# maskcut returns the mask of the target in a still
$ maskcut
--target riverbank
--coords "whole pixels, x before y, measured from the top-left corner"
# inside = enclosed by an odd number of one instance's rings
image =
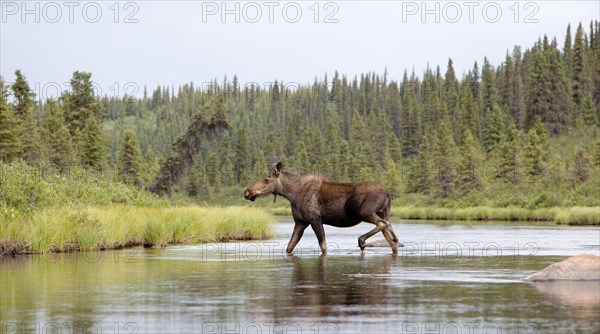
[[[185,205],[173,205],[168,199],[160,197],[114,179],[113,175],[93,172],[76,167],[64,172],[60,172],[47,165],[29,165],[22,161],[10,163],[0,162],[0,255],[12,254],[80,251],[116,249],[137,246],[159,247],[171,244],[192,243],[270,238],[272,217],[263,209],[237,206],[199,206],[192,203]]]
[[[267,239],[272,236],[272,218],[266,211],[255,208],[233,207],[139,207],[123,205],[115,205],[110,207],[58,208],[44,209],[27,216],[13,217],[0,224],[0,255],[9,254],[84,251],[117,249],[142,245],[146,247],[161,247],[171,244],[213,242],[235,240]]]
[[[571,225],[600,225],[600,207],[570,207],[566,208],[560,207],[531,209],[516,207],[497,208],[484,206],[460,208],[426,207],[402,206],[394,206],[391,210],[391,216],[394,218],[404,219],[429,220],[465,220],[494,221],[547,221]],[[274,215],[281,216],[291,215],[291,208],[276,207],[268,210],[268,212]]]
[[[560,224],[579,225],[600,225],[600,207],[581,207],[559,208],[561,207],[531,209],[516,207],[499,208],[485,207],[449,208],[431,207],[392,207],[392,217],[404,219],[454,220],[481,220],[485,221],[489,220],[506,221],[552,221]]]

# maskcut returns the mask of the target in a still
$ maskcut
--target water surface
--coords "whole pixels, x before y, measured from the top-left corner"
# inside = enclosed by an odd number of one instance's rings
[[[549,264],[579,253],[600,254],[600,229],[596,227],[449,222],[413,223],[402,221],[394,222],[395,231],[405,245],[398,256],[392,256],[389,248],[373,248],[361,253],[357,246],[357,237],[372,227],[366,224],[346,229],[326,227],[329,255],[321,257],[313,232],[308,229],[293,256],[286,256],[284,250],[293,226],[289,219],[280,219],[276,225],[277,237],[270,241],[180,246],[157,249],[140,248],[93,253],[8,257],[0,258],[0,333],[226,333],[331,333],[384,332],[407,333],[600,333],[600,287],[598,283],[561,283],[531,284],[524,282],[524,278]]]

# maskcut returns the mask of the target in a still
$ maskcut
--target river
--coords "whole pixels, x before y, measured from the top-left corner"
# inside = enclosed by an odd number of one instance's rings
[[[458,222],[425,222],[393,221],[394,229],[404,246],[397,256],[392,256],[389,248],[367,248],[361,255],[356,239],[372,227],[366,224],[346,229],[326,227],[329,255],[321,256],[314,234],[309,228],[292,256],[286,256],[284,250],[294,225],[289,218],[279,218],[276,224],[276,239],[266,241],[174,246],[161,249],[134,248],[114,251],[5,257],[0,258],[0,333],[337,333],[600,333],[600,283],[525,283],[525,277],[568,256],[584,253],[600,254],[600,227],[573,227],[545,224]],[[381,239],[381,233],[368,240]]]

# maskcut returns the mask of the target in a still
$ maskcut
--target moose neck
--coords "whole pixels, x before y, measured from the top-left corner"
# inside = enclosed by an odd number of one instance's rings
[[[275,194],[276,194],[285,198],[293,204],[296,202],[298,195],[298,187],[300,182],[300,176],[290,173],[282,172],[279,177],[277,182],[278,182],[276,187]]]

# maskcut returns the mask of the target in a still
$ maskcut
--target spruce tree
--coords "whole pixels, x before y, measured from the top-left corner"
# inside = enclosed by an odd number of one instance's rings
[[[579,114],[583,123],[584,124],[590,126],[598,124],[598,121],[595,108],[600,108],[600,106],[595,106],[591,96],[592,95],[586,94],[582,102],[579,110]]]
[[[429,144],[427,137],[423,137],[423,140],[420,145],[416,158],[414,158],[409,170],[407,189],[407,192],[412,193],[416,193],[429,194],[431,187],[431,178],[430,161]]]
[[[393,197],[400,195],[401,191],[401,181],[400,174],[396,165],[390,153],[386,150],[384,159],[385,177],[385,184],[391,193]]]
[[[600,168],[600,138],[597,138],[593,145],[593,150],[592,161],[593,165],[599,168]]]
[[[487,115],[485,121],[484,143],[485,149],[488,153],[494,151],[504,137],[506,129],[509,126],[510,120],[508,116],[504,110],[497,106],[494,106],[492,110]]]
[[[569,126],[573,125],[575,120],[573,110],[571,96],[566,73],[564,69],[563,61],[559,51],[556,47],[556,41],[554,40],[551,47],[547,51],[549,55],[550,77],[550,82],[551,92],[550,99],[549,119],[544,123],[549,124],[551,134],[557,135],[565,132]]]
[[[160,169],[160,165],[161,163],[159,158],[158,158],[151,145],[148,145],[146,149],[142,163],[143,175],[140,181],[145,185],[149,185],[152,181],[156,179],[157,176]]]
[[[493,67],[489,62],[487,58],[484,58],[484,62],[482,70],[481,93],[481,110],[484,116],[491,110],[496,102],[496,84],[494,78],[495,77]]]
[[[546,169],[545,165],[549,158],[549,135],[545,126],[538,117],[527,136],[527,141],[524,152],[524,171],[527,176],[535,178],[543,175]]]
[[[549,134],[547,129],[543,122],[540,119],[536,119],[533,128],[539,138],[543,153],[544,152],[548,152],[549,140]]]
[[[504,108],[511,110],[512,102],[514,98],[513,94],[512,83],[514,80],[514,69],[513,60],[510,54],[507,52],[505,56],[505,60],[503,64],[498,68],[497,77],[497,82],[499,97],[499,104]]]
[[[214,124],[220,121],[224,121],[229,113],[229,109],[224,94],[219,94],[217,98],[215,109],[215,111],[211,116],[212,118],[210,124]]]
[[[29,162],[34,162],[39,158],[40,152],[40,143],[39,136],[36,124],[35,109],[35,95],[31,89],[26,79],[19,69],[15,72],[16,78],[12,86],[15,103],[14,104],[14,112],[20,128],[21,146],[21,150],[20,157]]]
[[[455,174],[455,161],[456,149],[454,141],[448,128],[445,124],[441,124],[438,130],[435,141],[433,156],[434,166],[436,174],[435,184],[436,192],[440,197],[447,197],[452,194],[454,190]]]
[[[321,134],[321,130],[315,126],[307,133],[305,138],[309,139],[305,143],[305,148],[308,153],[308,160],[310,164],[316,168],[321,169],[325,163],[324,159],[320,158],[325,154],[324,150],[326,145]]]
[[[98,98],[94,95],[93,84],[91,80],[91,73],[75,71],[70,82],[71,86],[71,90],[63,94],[61,98],[64,103],[64,116],[71,135],[76,145],[77,158],[82,166],[96,170],[100,170],[105,167],[106,159],[106,149],[105,145],[106,141],[102,133],[102,123],[104,116],[104,109]]]
[[[248,138],[247,138],[245,126],[241,126],[238,131],[237,134],[235,150],[235,157],[234,168],[236,181],[239,183],[243,181],[247,181],[248,174],[250,171],[251,166],[248,162]]]
[[[22,150],[21,146],[20,125],[15,115],[11,105],[7,101],[8,93],[8,89],[1,75],[0,78],[0,160],[7,161],[12,161],[18,158]]]
[[[226,131],[223,135],[222,139],[220,143],[218,158],[219,163],[219,167],[217,171],[216,171],[219,176],[218,181],[219,184],[228,186],[234,184],[235,180],[235,174],[234,157],[231,151],[231,139],[230,132]]]
[[[570,22],[567,27],[566,35],[564,44],[563,49],[563,57],[565,61],[565,68],[567,72],[568,73],[572,73],[572,52],[573,54],[572,44],[571,27]]]
[[[204,169],[204,163],[201,154],[198,154],[191,167],[188,171],[186,189],[188,196],[193,197],[200,197],[204,198],[210,195],[210,189],[207,183],[206,177]]]
[[[386,150],[390,148],[391,144],[389,141],[391,133],[393,136],[393,131],[388,117],[383,111],[377,114],[373,114],[375,119],[374,124],[369,124],[369,132],[368,139],[371,145],[370,145],[374,150],[371,154],[375,159],[374,166],[378,161],[381,167],[384,163]]]
[[[596,117],[600,126],[600,32],[599,30],[596,37],[598,45],[596,49],[592,51],[593,53],[592,57],[594,61],[595,66],[592,71],[593,89],[593,99],[596,111]]]
[[[139,188],[141,188],[141,181],[143,172],[142,169],[142,156],[139,142],[136,133],[128,129],[123,139],[117,162],[117,169],[120,180],[126,183],[135,185]]]
[[[76,163],[74,144],[65,122],[64,114],[61,107],[56,100],[47,100],[46,107],[46,111],[43,118],[40,132],[43,139],[44,152],[45,158],[58,168],[59,170],[64,171]]]
[[[400,140],[404,157],[408,157],[412,156],[418,152],[419,144],[419,113],[418,102],[412,98],[408,98],[408,107],[402,111],[403,117]]]
[[[64,102],[65,110],[65,117],[72,136],[78,136],[86,127],[89,120],[94,119],[98,122],[101,122],[104,116],[104,111],[100,102],[94,94],[93,85],[91,78],[91,73],[75,71],[70,82],[71,90],[63,94],[62,98]]]
[[[571,172],[572,179],[576,183],[582,183],[586,182],[589,178],[590,173],[589,168],[589,159],[585,150],[582,146],[576,146],[574,153],[573,162],[573,166]]]
[[[580,22],[575,35],[570,70],[572,82],[572,93],[573,101],[578,111],[580,109],[584,98],[586,90],[587,71],[585,50],[586,46],[584,42],[584,34],[582,25]]]
[[[106,151],[105,140],[102,134],[100,123],[93,117],[88,120],[79,137],[79,155],[80,163],[84,168],[99,171],[103,170],[106,166]]]
[[[400,136],[401,116],[401,99],[398,86],[396,82],[391,82],[388,88],[388,94],[386,102],[387,114],[389,116],[393,131],[396,137]]]
[[[308,155],[306,147],[304,141],[300,141],[297,145],[296,153],[294,154],[293,159],[295,167],[297,170],[296,172],[301,174],[309,172],[310,164]]]
[[[210,151],[207,156],[206,163],[206,171],[208,180],[210,185],[214,187],[218,185],[221,181],[220,172],[220,167],[219,169],[220,164],[216,152]]]
[[[460,99],[460,108],[462,113],[461,118],[462,121],[461,128],[463,135],[467,129],[472,132],[477,131],[477,123],[478,123],[476,110],[474,98],[472,94],[472,90],[469,84],[465,84],[462,88]]]
[[[337,180],[344,181],[350,181],[351,159],[350,146],[347,140],[341,140],[340,144],[339,155],[339,164],[337,168],[337,172],[336,173],[338,176]]]
[[[388,137],[389,148],[388,146],[389,153],[392,159],[396,162],[398,162],[402,160],[402,147],[398,138],[394,133],[390,133],[389,132]]]
[[[483,160],[481,150],[477,141],[468,128],[463,136],[463,143],[460,148],[460,156],[457,168],[457,173],[455,185],[458,192],[463,194],[475,190],[479,190],[483,188],[484,184],[484,179],[482,173],[482,167]]]
[[[528,130],[538,117],[547,125],[551,135],[555,136],[565,131],[566,127],[573,123],[571,108],[571,99],[569,94],[569,90],[561,56],[554,43],[550,44],[546,36],[542,44],[537,46],[534,52],[533,66],[530,72],[526,100],[527,112],[525,126]]]
[[[522,152],[519,138],[519,134],[513,122],[511,122],[508,130],[498,146],[496,148],[494,154],[496,162],[496,177],[501,180],[509,182],[513,184],[520,184],[522,181]]]
[[[529,72],[529,76],[525,101],[527,113],[526,115],[525,126],[527,129],[531,127],[537,119],[546,120],[548,119],[547,113],[549,112],[550,106],[550,96],[552,93],[551,87],[549,86],[550,80],[550,72],[545,53],[540,49],[535,49],[533,56],[533,63]]]
[[[525,175],[532,179],[542,176],[544,173],[544,160],[542,159],[543,153],[541,150],[541,144],[540,139],[533,127],[528,133],[527,138],[527,142],[524,151],[524,169]]]
[[[451,59],[448,60],[447,69],[445,74],[444,87],[444,96],[447,103],[447,108],[451,120],[458,116],[458,105],[459,95],[458,84],[453,66],[453,63]]]
[[[257,153],[257,156],[254,163],[253,170],[253,177],[256,179],[260,179],[267,175],[268,169],[269,171],[268,166],[265,156],[263,152],[259,150]]]
[[[508,107],[518,129],[522,129],[525,121],[525,111],[524,98],[525,96],[523,78],[523,61],[520,47],[516,46],[513,51],[512,60],[513,69],[509,81],[511,92],[511,96],[512,100],[509,101]]]
[[[366,126],[362,116],[356,108],[353,113],[352,120],[352,128],[350,134],[350,141],[352,145],[357,145],[364,142],[366,139]]]

